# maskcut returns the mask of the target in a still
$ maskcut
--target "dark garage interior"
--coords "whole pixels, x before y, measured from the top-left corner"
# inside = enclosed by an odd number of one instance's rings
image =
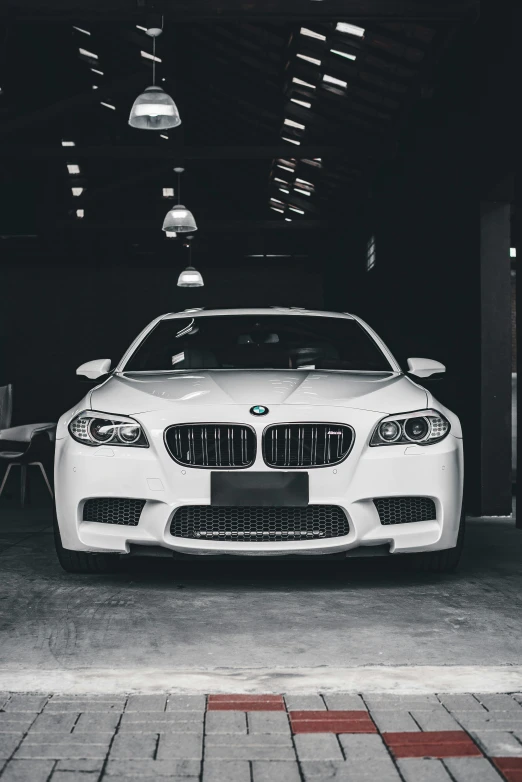
[[[217,780],[518,780],[522,773],[521,532],[516,526],[517,324],[516,251],[520,247],[520,184],[516,180],[515,32],[521,9],[477,0],[8,0],[0,9],[0,388],[12,385],[12,415],[0,428],[0,485],[8,467],[1,428],[55,422],[95,385],[75,375],[77,366],[98,357],[111,359],[114,367],[136,336],[156,316],[191,308],[275,307],[354,313],[369,323],[388,345],[405,373],[408,357],[425,355],[446,365],[446,373],[416,380],[461,419],[465,445],[464,510],[468,520],[461,568],[449,576],[412,573],[392,561],[283,561],[284,558],[185,562],[137,559],[114,575],[73,575],[62,572],[52,549],[53,503],[40,469],[12,467],[0,496],[0,780],[202,779]],[[256,729],[254,699],[284,694],[291,725],[307,710],[344,715],[368,711],[380,743],[351,746],[356,731],[314,728],[317,742],[302,745],[292,726],[292,747],[265,736],[286,736],[286,727]],[[154,80],[173,97],[183,123],[166,131],[143,132],[127,124],[134,99]],[[203,694],[216,693],[206,701],[205,755],[193,748],[168,753],[161,726],[148,733],[141,712],[155,725],[171,710],[183,716],[183,724],[199,721]],[[400,754],[388,737],[400,732],[461,732],[477,751]],[[181,199],[197,219],[197,231],[172,237],[161,230],[165,214]],[[215,736],[265,737],[265,754],[214,751]],[[212,698],[245,692],[234,721],[215,727]],[[52,440],[43,432],[35,461],[41,461],[53,491]],[[188,265],[202,273],[204,287],[177,287],[178,276]],[[74,713],[79,725],[101,722],[74,740],[78,728],[52,715]],[[45,752],[32,735],[61,748]],[[28,485],[22,504],[19,477],[27,473]],[[154,42],[146,30],[164,28]]]

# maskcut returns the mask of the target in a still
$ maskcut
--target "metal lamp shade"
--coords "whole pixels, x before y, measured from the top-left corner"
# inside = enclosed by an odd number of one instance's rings
[[[177,107],[172,98],[159,87],[152,86],[145,89],[145,91],[137,97],[132,107],[129,118],[129,125],[135,128],[150,130],[164,130],[177,127],[181,124],[181,121]]]
[[[201,273],[193,267],[189,266],[183,271],[181,273],[178,279],[177,286],[180,287],[200,287],[204,286],[204,282]]]
[[[197,230],[197,226],[194,218],[191,212],[183,205],[176,205],[168,212],[164,220],[162,231],[174,231],[178,233],[190,233]]]

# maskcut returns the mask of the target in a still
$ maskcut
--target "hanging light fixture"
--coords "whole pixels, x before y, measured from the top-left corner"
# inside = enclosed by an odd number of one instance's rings
[[[195,287],[200,287],[204,286],[204,282],[201,273],[191,265],[191,246],[190,241],[193,237],[187,237],[188,241],[184,246],[188,248],[189,252],[189,265],[183,270],[179,276],[177,284],[178,287],[186,287],[190,288]]]
[[[188,266],[179,276],[177,284],[178,287],[200,287],[204,286],[204,282],[201,273],[191,266]]]
[[[162,28],[158,26],[149,26],[145,33],[153,38],[153,53],[152,57],[153,69],[153,84],[137,97],[132,107],[129,118],[129,125],[135,128],[149,130],[163,130],[179,126],[181,121],[178,109],[172,97],[155,84],[156,50],[156,39],[162,32]]]
[[[173,170],[178,174],[178,202],[167,214],[164,220],[162,228],[163,231],[174,231],[178,233],[191,233],[197,230],[197,226],[194,217],[190,211],[180,203],[180,178],[185,169],[177,167]]]

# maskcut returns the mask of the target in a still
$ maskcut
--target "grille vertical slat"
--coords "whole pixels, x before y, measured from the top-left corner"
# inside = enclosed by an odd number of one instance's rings
[[[203,448],[203,460],[204,466],[208,466],[208,445],[207,428],[201,430],[201,436]]]
[[[195,460],[194,436],[193,428],[190,428],[188,434],[189,451],[188,455],[189,460],[192,464]]]
[[[294,424],[278,424],[272,425],[266,429],[263,438],[263,454],[266,464],[270,467],[282,467],[301,468],[325,466],[338,463],[345,459],[351,449],[354,439],[354,433],[352,428],[346,425],[326,423],[296,423]],[[278,437],[282,442],[278,448]]]
[[[216,444],[216,462],[218,467],[222,466],[221,451],[221,431],[218,427],[214,427],[214,437]]]
[[[165,441],[168,452],[174,460],[183,465],[207,468],[245,468],[250,466],[255,462],[257,442],[254,430],[249,426],[237,424],[212,424],[182,424],[168,428],[165,433]]]

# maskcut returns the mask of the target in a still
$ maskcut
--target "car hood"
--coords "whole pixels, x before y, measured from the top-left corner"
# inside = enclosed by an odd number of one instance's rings
[[[401,373],[365,373],[304,370],[210,370],[150,374],[128,373],[114,375],[90,393],[92,410],[125,414],[135,414],[186,406],[237,405],[269,405],[332,406],[370,410],[382,413],[391,413],[426,408],[427,392]]]

